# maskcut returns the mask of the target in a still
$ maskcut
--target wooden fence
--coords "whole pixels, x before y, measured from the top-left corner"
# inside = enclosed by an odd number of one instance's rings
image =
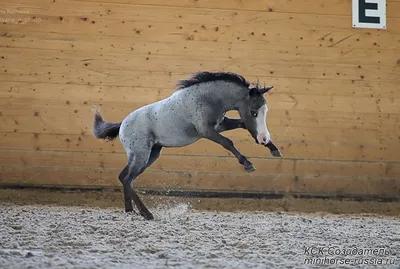
[[[19,0],[2,4],[0,17],[0,185],[113,186],[119,186],[117,176],[126,163],[126,156],[118,140],[108,143],[94,139],[92,135],[92,105],[99,105],[106,120],[119,122],[132,110],[170,95],[174,90],[175,82],[199,70],[238,72],[250,80],[275,85],[273,92],[267,95],[269,104],[268,125],[273,138],[286,158],[280,159],[271,158],[268,150],[255,144],[246,131],[237,130],[226,133],[235,143],[238,149],[250,158],[257,168],[256,172],[247,175],[232,155],[217,145],[207,141],[200,141],[188,147],[164,150],[163,156],[137,180],[137,186],[159,189],[280,192],[351,195],[400,196],[400,1],[387,0],[387,30],[353,29],[351,21],[351,0],[281,0],[218,1],[204,0],[167,1],[121,0]]]

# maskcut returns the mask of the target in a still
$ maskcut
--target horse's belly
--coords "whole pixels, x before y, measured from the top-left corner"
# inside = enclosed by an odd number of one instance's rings
[[[175,116],[175,117],[171,115],[171,117],[162,122],[158,125],[154,132],[157,143],[162,145],[166,147],[180,147],[192,144],[193,143],[200,139],[200,137],[195,127],[187,122],[183,119],[177,120],[180,118]]]
[[[157,138],[157,144],[159,144],[165,147],[181,147],[189,145],[195,142],[200,139],[200,136],[189,136],[181,133],[177,133],[174,135],[167,135],[163,136],[163,135]]]

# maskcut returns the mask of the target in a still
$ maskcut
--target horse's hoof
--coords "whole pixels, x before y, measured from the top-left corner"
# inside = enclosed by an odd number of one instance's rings
[[[136,212],[132,209],[134,208],[125,208],[125,212],[127,213]]]
[[[253,164],[249,163],[244,165],[244,169],[248,172],[254,172],[256,170]]]
[[[152,213],[149,212],[148,214],[144,214],[141,216],[143,216],[145,220],[153,220],[154,218],[152,214]]]
[[[283,157],[283,156],[279,150],[273,150],[275,151],[271,151],[271,155],[275,157]]]

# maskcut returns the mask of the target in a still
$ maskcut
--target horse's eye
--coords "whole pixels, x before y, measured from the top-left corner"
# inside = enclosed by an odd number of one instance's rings
[[[258,114],[257,111],[253,111],[252,113],[251,111],[251,115],[254,117],[257,117]]]

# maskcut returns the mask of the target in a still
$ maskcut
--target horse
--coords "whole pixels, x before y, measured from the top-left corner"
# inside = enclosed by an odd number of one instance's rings
[[[271,140],[271,136],[267,128],[266,119],[268,107],[264,94],[271,90],[274,86],[262,87],[257,83],[252,84],[241,75],[230,72],[209,72],[205,71],[195,73],[187,79],[178,81],[176,90],[169,97],[134,110],[121,123],[105,122],[97,107],[94,114],[93,133],[97,139],[114,140],[118,135],[127,155],[127,164],[118,177],[123,187],[125,212],[133,212],[132,200],[134,202],[141,216],[148,220],[153,220],[153,216],[143,203],[133,188],[133,181],[159,158],[163,147],[181,147],[189,145],[201,139],[207,139],[220,145],[232,153],[247,172],[255,171],[254,165],[242,154],[235,147],[232,141],[220,133],[239,128],[248,130],[256,143],[268,147],[272,156],[277,157],[283,156]],[[240,118],[230,118],[226,116],[227,111],[238,110]]]

